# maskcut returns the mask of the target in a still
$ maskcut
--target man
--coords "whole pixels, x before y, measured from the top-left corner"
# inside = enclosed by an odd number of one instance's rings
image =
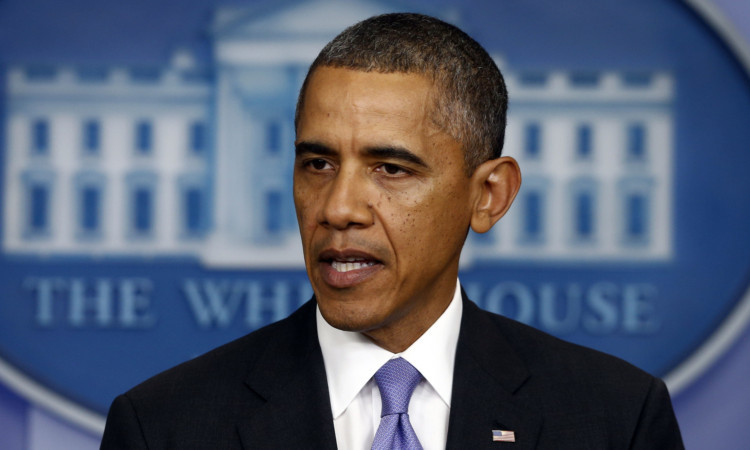
[[[461,30],[435,19],[411,13],[374,17],[349,28],[327,45],[312,65],[297,101],[294,196],[307,270],[316,297],[289,317],[146,381],[115,400],[109,413],[102,448],[389,448],[615,448],[683,448],[666,387],[659,380],[615,358],[563,342],[519,323],[482,311],[464,296],[457,281],[459,256],[469,228],[485,233],[506,213],[521,183],[517,162],[502,155],[507,95],[501,74],[487,53]]]

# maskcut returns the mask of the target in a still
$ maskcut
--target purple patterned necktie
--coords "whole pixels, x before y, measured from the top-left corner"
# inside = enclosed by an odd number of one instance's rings
[[[410,423],[408,413],[408,407],[413,391],[422,378],[421,373],[403,358],[396,358],[385,363],[376,373],[374,377],[379,388],[382,401],[381,420],[372,445],[372,450],[410,449],[423,449]]]

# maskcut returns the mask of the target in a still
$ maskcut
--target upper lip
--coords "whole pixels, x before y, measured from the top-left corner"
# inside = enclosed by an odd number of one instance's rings
[[[339,250],[335,249],[324,249],[319,255],[319,261],[324,261],[328,262],[336,260],[337,261],[364,261],[381,262],[372,255],[364,251],[355,249],[343,249]]]

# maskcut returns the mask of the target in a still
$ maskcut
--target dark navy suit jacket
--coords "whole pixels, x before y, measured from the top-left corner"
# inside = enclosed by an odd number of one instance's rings
[[[464,297],[464,306],[455,364],[447,449],[680,449],[684,447],[664,382],[614,357],[565,342],[506,318],[483,311]],[[335,449],[336,443],[324,365],[317,337],[314,299],[283,321],[277,322],[149,379],[114,400],[107,421],[101,449],[295,449],[300,448]],[[492,430],[514,430],[516,443],[492,442]]]

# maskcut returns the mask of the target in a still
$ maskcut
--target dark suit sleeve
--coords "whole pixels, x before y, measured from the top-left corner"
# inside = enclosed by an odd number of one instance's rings
[[[100,448],[101,450],[136,449],[146,449],[148,448],[135,410],[129,398],[125,395],[120,395],[113,401],[108,414],[103,437]]]
[[[630,447],[634,450],[643,449],[675,450],[684,449],[680,431],[666,386],[660,379],[654,378],[651,383]]]

